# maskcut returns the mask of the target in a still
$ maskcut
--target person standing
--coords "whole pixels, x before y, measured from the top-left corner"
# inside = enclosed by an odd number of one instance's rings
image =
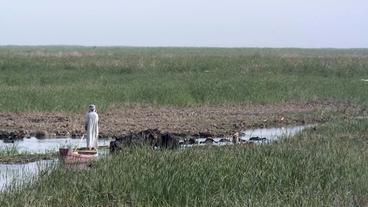
[[[239,143],[239,133],[237,132],[233,135],[232,140],[232,141],[234,145]]]
[[[97,149],[98,133],[99,135],[98,122],[99,118],[97,113],[96,110],[96,106],[92,104],[90,106],[89,104],[89,109],[85,117],[85,128],[86,132],[87,148],[92,149]]]

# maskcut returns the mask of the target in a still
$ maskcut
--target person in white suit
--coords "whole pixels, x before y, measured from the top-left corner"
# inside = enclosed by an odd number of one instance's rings
[[[96,110],[96,106],[92,104],[92,105],[89,106],[89,110],[87,113],[85,117],[85,128],[86,132],[87,148],[92,149],[92,148],[97,149],[98,133],[99,135],[98,122],[99,118],[97,113]]]

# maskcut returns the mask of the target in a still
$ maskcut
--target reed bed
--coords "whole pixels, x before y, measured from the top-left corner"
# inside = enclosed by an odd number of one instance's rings
[[[323,100],[339,100],[366,103],[368,95],[366,82],[360,80],[368,78],[368,50],[363,49],[347,50],[322,49],[318,50],[296,49],[255,49],[187,48],[118,48],[66,47],[0,47],[0,112],[47,111],[77,111],[84,110],[87,104],[96,103],[101,110],[111,107],[139,104],[178,106],[217,105],[252,103],[262,103],[305,102]]]
[[[366,121],[358,120],[336,120],[330,123],[307,130],[290,139],[283,139],[270,145],[214,147],[201,147],[189,149],[172,151],[168,150],[154,150],[146,148],[127,149],[122,153],[99,160],[88,170],[74,171],[60,167],[46,176],[42,176],[36,181],[23,188],[14,189],[0,195],[0,206],[366,206],[368,199],[367,148],[368,144],[367,133],[368,125]]]
[[[361,79],[368,79],[368,49],[343,50],[325,49],[316,50],[300,49],[256,49],[188,48],[56,47],[0,47],[0,112],[31,112],[38,111],[65,112],[84,111],[86,106],[91,103],[97,104],[100,110],[119,106],[141,104],[167,106],[232,105],[247,103],[264,104],[329,100],[355,103],[364,107],[368,102],[367,82]],[[0,206],[366,206],[368,202],[367,128],[368,124],[364,118],[358,119],[339,114],[329,119],[327,123],[305,131],[290,139],[285,139],[269,145],[250,146],[204,147],[181,150],[154,150],[147,148],[127,149],[121,153],[100,159],[87,170],[71,170],[60,166],[42,174],[21,188],[14,187],[0,194]],[[18,153],[10,150],[0,156],[12,156]]]
[[[16,164],[27,163],[36,161],[41,160],[49,160],[57,158],[57,153],[53,152],[51,152],[37,153],[37,154],[29,152],[21,152],[18,150],[16,145],[14,144],[13,146],[5,147],[0,148],[0,164]]]

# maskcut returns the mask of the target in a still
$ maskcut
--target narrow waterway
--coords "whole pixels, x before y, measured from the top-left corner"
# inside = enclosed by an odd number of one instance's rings
[[[14,148],[17,152],[38,153],[42,153],[55,152],[61,147],[71,147],[73,148],[79,145],[79,147],[85,147],[86,140],[85,142],[85,140],[66,138],[39,139],[35,138],[36,137],[32,137],[30,138],[25,138],[21,140],[18,140],[13,143],[4,143],[1,139],[0,142],[0,150],[9,149],[10,149]],[[111,139],[99,139],[98,141],[98,145],[101,146],[109,146]]]
[[[59,160],[44,160],[40,161],[23,164],[0,164],[0,191],[4,191],[10,186],[20,186],[37,178],[40,173],[46,173],[49,169],[57,164]],[[64,138],[56,139],[46,139],[26,138],[12,143],[5,143],[0,139],[0,150],[5,150],[11,148],[13,148],[19,152],[35,153],[56,152],[61,147],[70,147],[83,146],[85,142],[80,143],[79,139]],[[244,142],[265,143],[269,143],[280,138],[286,138],[291,137],[305,129],[315,125],[304,125],[302,126],[298,126],[275,128],[249,129],[240,132],[240,140]],[[217,138],[211,138],[210,142],[205,138],[198,138],[195,145],[204,145],[209,144],[221,146],[222,145],[229,145],[233,144],[230,137],[219,137]],[[98,146],[108,146],[111,140],[107,139],[99,139]],[[108,150],[99,152],[99,156],[105,156],[108,154]],[[186,145],[182,148],[191,147],[194,145]]]
[[[305,129],[316,125],[301,125],[299,126],[284,127],[276,128],[266,128],[250,129],[239,132],[239,138],[241,142],[260,143],[271,143],[271,142],[281,138],[286,138],[291,137],[295,135]],[[219,137],[215,138],[208,139],[204,138],[200,138],[196,139],[196,144],[201,145],[205,145],[209,143],[213,145],[232,145],[231,137]],[[193,145],[186,145],[187,148]]]

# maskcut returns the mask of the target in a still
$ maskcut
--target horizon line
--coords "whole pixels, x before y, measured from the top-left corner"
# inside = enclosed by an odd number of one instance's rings
[[[260,47],[234,46],[227,46],[229,47],[223,46],[179,46],[181,45],[175,46],[148,46],[126,45],[88,45],[68,44],[0,44],[0,47],[75,47],[96,48],[189,48],[198,49],[202,48],[215,49],[327,49],[344,50],[363,49],[368,49],[368,47],[266,47],[258,46]]]

